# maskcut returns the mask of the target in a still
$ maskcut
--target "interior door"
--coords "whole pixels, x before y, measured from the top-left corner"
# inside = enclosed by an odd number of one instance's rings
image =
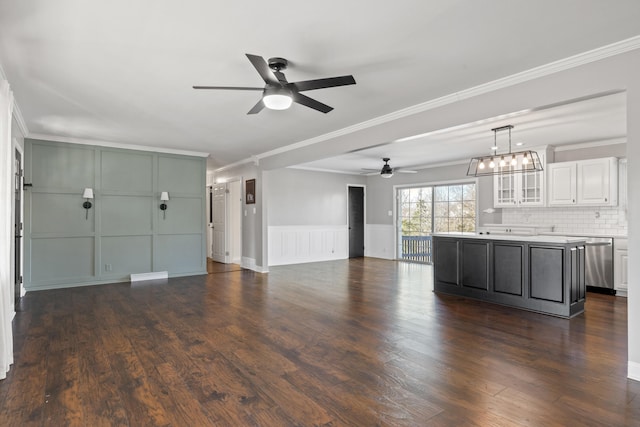
[[[364,187],[356,187],[348,186],[348,217],[349,239],[349,258],[360,257],[364,256]]]
[[[15,169],[15,183],[14,187],[15,199],[14,226],[14,236],[15,240],[14,251],[15,256],[14,257],[15,262],[14,267],[14,300],[16,312],[18,308],[21,295],[22,271],[21,265],[22,245],[22,209],[22,154],[17,150],[15,150],[14,171]]]
[[[212,191],[212,226],[213,232],[212,255],[212,259],[217,262],[226,263],[226,200],[227,188],[226,184],[214,184]]]

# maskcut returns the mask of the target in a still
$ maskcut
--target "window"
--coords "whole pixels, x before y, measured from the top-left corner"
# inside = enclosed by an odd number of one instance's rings
[[[461,184],[459,185],[446,185],[434,187],[434,201],[433,205],[434,213],[434,223],[433,232],[471,232],[475,231],[476,217],[476,199],[475,184]]]
[[[423,262],[431,262],[430,235],[435,232],[475,232],[476,218],[476,183],[461,183],[402,189],[398,190],[398,211],[400,216],[401,226],[399,239],[400,245],[399,250],[401,259]]]

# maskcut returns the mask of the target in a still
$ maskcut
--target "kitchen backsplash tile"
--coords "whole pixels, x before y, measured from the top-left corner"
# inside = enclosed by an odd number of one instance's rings
[[[509,224],[528,224],[553,225],[555,232],[595,234],[627,234],[627,220],[625,210],[619,207],[550,207],[544,208],[503,208],[502,213],[502,223]]]

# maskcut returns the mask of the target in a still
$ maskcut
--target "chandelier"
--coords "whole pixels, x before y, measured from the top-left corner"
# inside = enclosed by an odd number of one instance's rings
[[[487,156],[475,157],[471,159],[468,167],[467,176],[473,176],[477,177],[504,174],[511,174],[542,171],[543,167],[537,152],[530,150],[512,152],[511,145],[511,130],[515,127],[512,125],[503,126],[491,129],[494,133],[494,146],[492,147],[493,153]],[[507,153],[498,154],[497,137],[498,132],[505,131],[506,129],[509,133],[509,149]]]

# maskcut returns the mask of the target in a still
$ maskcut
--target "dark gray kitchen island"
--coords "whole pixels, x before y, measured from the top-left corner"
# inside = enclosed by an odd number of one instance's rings
[[[586,294],[585,278],[585,241],[577,238],[554,236],[511,236],[468,233],[433,234],[434,292],[457,295],[561,317],[569,318],[583,312]]]

